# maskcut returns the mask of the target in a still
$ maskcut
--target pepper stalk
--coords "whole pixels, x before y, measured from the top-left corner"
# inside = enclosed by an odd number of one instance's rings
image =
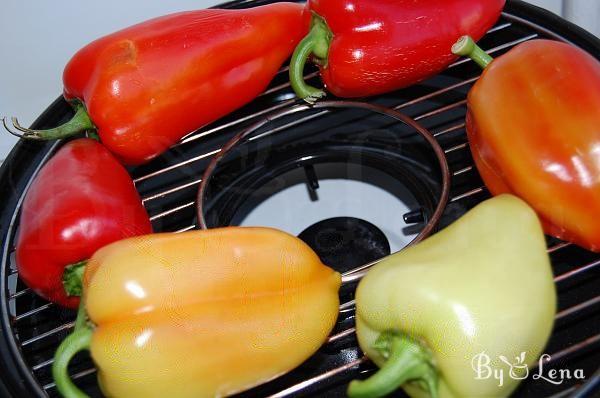
[[[456,55],[465,56],[471,58],[475,62],[484,70],[493,60],[493,58],[477,45],[473,39],[469,36],[462,36],[452,47],[452,53]]]
[[[326,95],[323,90],[309,85],[305,82],[303,72],[308,58],[312,55],[314,62],[321,66],[326,66],[330,43],[333,37],[332,33],[324,19],[313,13],[310,32],[299,44],[294,51],[290,62],[289,73],[291,85],[297,96],[312,104],[318,99]]]
[[[69,296],[82,296],[83,284],[82,279],[85,271],[85,267],[87,264],[87,259],[74,264],[67,266],[64,271],[62,280],[65,291]]]
[[[429,393],[430,398],[438,398],[438,376],[429,350],[421,343],[404,334],[389,331],[380,334],[373,346],[386,360],[385,364],[373,375],[365,380],[355,380],[350,383],[347,392],[349,398],[372,398],[383,397],[395,391],[402,385],[408,382],[414,382]]]
[[[74,100],[69,102],[75,111],[75,113],[71,119],[63,124],[50,129],[40,130],[29,129],[21,126],[16,118],[12,118],[13,127],[21,133],[17,133],[11,130],[7,125],[4,119],[2,121],[6,130],[10,133],[20,138],[35,140],[50,140],[61,139],[71,137],[80,133],[87,132],[90,137],[99,140],[96,133],[97,129],[90,117],[84,104],[79,100]]]
[[[85,350],[89,350],[93,333],[93,329],[89,323],[83,299],[80,304],[73,332],[60,344],[55,353],[54,360],[52,367],[52,374],[58,391],[66,398],[88,398],[90,397],[86,394],[75,385],[68,374],[68,366],[73,357],[79,352]]]

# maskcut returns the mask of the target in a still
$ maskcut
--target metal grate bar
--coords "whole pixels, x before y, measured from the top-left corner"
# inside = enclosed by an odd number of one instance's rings
[[[295,99],[290,99],[292,100],[287,100],[270,107],[249,115],[237,119],[228,123],[223,124],[211,129],[197,133],[192,133],[182,139],[179,143],[175,144],[172,148],[207,136],[214,133],[237,125],[250,120],[254,119],[258,116],[264,115],[285,107],[292,105],[298,101]]]
[[[600,342],[600,334],[597,334],[580,342],[552,354],[550,354],[550,359],[544,360],[543,363],[546,364],[551,363],[564,358],[588,347],[599,342]],[[537,368],[537,365],[532,367]]]
[[[600,295],[591,299],[559,312],[556,316],[556,320],[559,320],[569,316],[577,313],[593,306],[600,303]]]
[[[460,130],[466,127],[466,125],[463,121],[463,123],[461,123],[438,132],[433,133],[433,136],[437,138],[439,136],[452,132]]]
[[[195,224],[188,226],[175,231],[173,232],[176,233],[180,233],[192,230],[195,228],[196,228],[196,224]]]
[[[452,147],[445,150],[445,154],[447,154],[464,149],[468,148],[468,143],[464,143]]]
[[[600,266],[600,260],[598,260],[577,268],[565,273],[558,276],[553,280],[557,283],[558,283],[575,276],[584,273],[597,267]]]
[[[352,327],[336,334],[330,336],[326,342],[327,344],[332,343],[345,337],[354,334],[356,330],[356,328]]]
[[[9,300],[13,300],[25,294],[29,293],[33,293],[33,292],[30,288],[26,288],[24,289],[14,293],[9,296]]]
[[[340,311],[344,311],[351,308],[355,305],[355,300],[351,300],[347,302],[340,305]]]
[[[399,110],[406,107],[413,105],[435,97],[444,93],[449,92],[466,85],[473,83],[478,80],[480,76],[478,76],[471,78],[439,90],[423,96],[394,107],[395,110]]]
[[[35,371],[39,370],[50,365],[54,362],[54,358],[52,358],[37,364],[32,367],[32,370]]]
[[[315,119],[330,113],[330,110],[324,110],[317,113],[300,118],[293,121],[285,124],[281,126],[274,128],[255,136],[249,138],[248,141],[253,141],[273,134],[301,124],[308,121]]]
[[[34,309],[24,313],[14,318],[17,322],[21,320],[29,317],[45,310],[49,308],[52,308],[55,304],[51,302],[48,303]]]
[[[460,169],[454,172],[453,171],[453,176],[458,176],[462,174],[466,173],[472,170],[473,170],[473,166],[467,166],[467,167]]]
[[[502,23],[497,25],[489,30],[488,30],[486,34],[488,34],[496,32],[507,28],[513,25],[512,24],[511,22],[505,22],[507,23]]]
[[[172,214],[179,211],[187,208],[192,207],[195,205],[195,201],[192,201],[168,210],[157,214],[150,217],[151,222],[156,220]]]
[[[268,398],[280,398],[288,396],[304,389],[320,381],[325,380],[334,376],[341,373],[354,368],[367,361],[366,357],[362,357],[347,364],[331,370],[318,376],[308,379],[289,388],[272,395]]]
[[[142,201],[144,203],[160,198],[164,197],[170,194],[177,192],[186,188],[191,187],[198,184],[203,180],[201,179],[197,179],[187,183],[169,189],[143,198]]]
[[[553,253],[564,248],[572,246],[573,244],[569,242],[561,242],[549,248],[548,251],[549,253]]]
[[[74,322],[70,322],[60,326],[49,331],[36,336],[22,342],[20,346],[25,347],[33,343],[37,342],[46,338],[54,335],[64,330],[72,328],[74,326]]]
[[[156,176],[160,175],[164,173],[178,168],[189,164],[216,154],[220,152],[220,149],[218,149],[207,153],[203,154],[172,165],[145,175],[137,178],[132,182],[137,183]]]
[[[465,99],[442,107],[426,113],[415,117],[413,118],[415,121],[419,121],[440,114],[449,110],[454,109],[467,104],[467,100]]]
[[[469,197],[482,192],[485,190],[485,187],[478,187],[462,194],[452,197],[448,202],[453,203]]]

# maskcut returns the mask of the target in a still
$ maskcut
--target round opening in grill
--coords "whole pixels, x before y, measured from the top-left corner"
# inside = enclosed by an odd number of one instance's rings
[[[322,103],[313,108],[302,106],[270,116],[266,120],[251,127],[230,141],[209,165],[203,177],[198,196],[198,216],[200,224],[208,228],[230,225],[269,226],[300,236],[320,254],[323,261],[341,272],[347,272],[401,249],[412,241],[420,240],[433,230],[447,201],[449,186],[449,172],[443,151],[428,132],[409,118],[386,108],[363,103],[335,101]],[[322,246],[319,239],[327,230],[331,235],[336,230],[345,235],[340,247],[354,240],[357,245],[353,256],[348,256],[348,246],[343,250]]]

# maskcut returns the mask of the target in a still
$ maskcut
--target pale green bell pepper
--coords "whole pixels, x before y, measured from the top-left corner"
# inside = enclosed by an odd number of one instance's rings
[[[556,309],[556,294],[551,267],[540,222],[532,209],[524,202],[514,196],[500,195],[478,205],[453,224],[422,242],[390,257],[373,267],[359,284],[356,295],[356,327],[359,344],[369,358],[381,369],[367,380],[351,382],[348,392],[352,398],[384,396],[401,386],[411,397],[506,397],[515,389],[529,366],[536,363],[551,333]]]

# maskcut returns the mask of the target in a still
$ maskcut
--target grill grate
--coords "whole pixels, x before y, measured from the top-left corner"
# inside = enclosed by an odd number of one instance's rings
[[[203,171],[210,159],[228,139],[265,115],[297,104],[287,81],[287,66],[278,73],[269,89],[251,104],[227,118],[187,136],[162,157],[146,165],[131,170],[136,185],[150,214],[155,230],[181,232],[196,228],[194,221],[195,193]],[[450,199],[445,214],[450,221],[489,195],[473,165],[464,129],[466,94],[479,75],[479,69],[469,59],[461,59],[453,64],[441,75],[407,89],[368,100],[379,104],[400,110],[430,129],[446,153],[453,177]],[[572,370],[582,367],[589,378],[596,369],[600,345],[600,298],[598,286],[600,279],[600,256],[585,251],[571,244],[549,239],[548,250],[552,258],[559,298],[559,306],[554,334],[546,350],[553,358],[543,366],[559,365]],[[14,342],[12,349],[30,384],[29,388],[40,396],[57,394],[50,372],[54,350],[72,328],[75,313],[43,301],[19,281],[14,260],[14,238],[17,228],[18,207],[9,226],[2,263],[3,281],[3,329]],[[335,359],[312,364],[246,394],[251,397],[269,395],[280,397],[297,394],[325,393],[340,395],[346,382],[361,372],[372,372],[372,366],[361,355],[356,346],[352,317],[353,300],[341,305],[340,310],[345,314],[318,356]],[[499,55],[521,42],[537,38],[565,39],[555,33],[516,14],[510,5],[503,17],[481,42],[491,55]],[[579,388],[572,380],[558,386],[528,379],[516,392],[516,396],[561,396],[570,394]],[[93,396],[99,394],[95,381],[95,371],[88,357],[80,354],[72,364],[72,377]],[[316,122],[330,111],[322,110],[276,128],[281,129]],[[316,82],[317,73],[312,69],[306,76]],[[45,154],[46,159],[60,144],[56,144]]]

